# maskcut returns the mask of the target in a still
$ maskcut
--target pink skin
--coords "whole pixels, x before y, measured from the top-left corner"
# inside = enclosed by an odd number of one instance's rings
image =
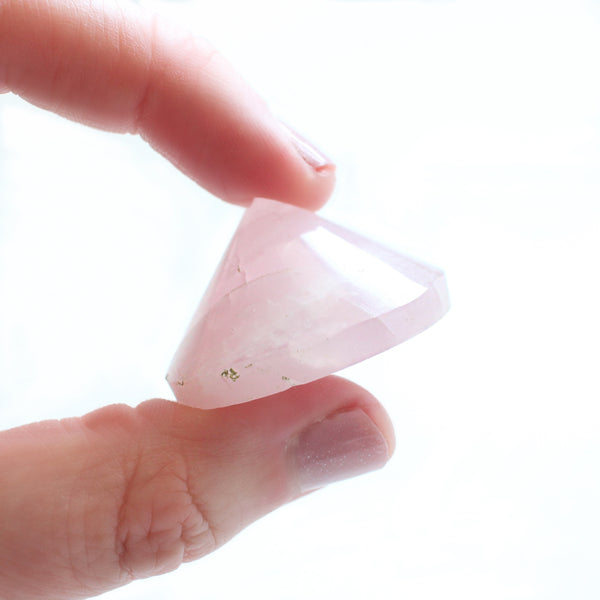
[[[246,204],[255,196],[277,199],[315,210],[327,200],[334,186],[334,166],[318,153],[306,152],[306,144],[294,136],[270,113],[266,105],[209,43],[171,26],[135,6],[108,0],[103,2],[86,0],[0,0],[0,91],[12,91],[33,103],[78,121],[110,131],[138,133],[187,175],[216,195],[231,202]]]
[[[384,409],[368,392],[345,380],[330,377],[252,403],[206,411],[154,399],[135,408],[111,405],[80,418],[34,424],[0,433],[0,598],[87,598],[139,578],[160,574],[214,550],[255,519],[311,489],[382,466],[394,450],[393,430]],[[137,132],[189,176],[224,200],[244,204],[256,196],[266,196],[315,210],[326,201],[334,185],[334,165],[277,121],[258,97],[208,44],[173,28],[133,6],[82,0],[0,0],[0,91],[12,91],[38,105],[87,124],[117,132]]]

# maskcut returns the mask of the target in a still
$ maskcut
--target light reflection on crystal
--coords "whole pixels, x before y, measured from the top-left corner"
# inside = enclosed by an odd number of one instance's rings
[[[426,288],[422,285],[410,279],[377,257],[362,250],[322,227],[319,227],[300,236],[315,254],[332,270],[347,281],[356,289],[368,295],[368,302],[361,303],[360,295],[356,295],[355,302],[365,304],[365,311],[368,307],[376,314],[381,314],[413,300],[420,296]]]

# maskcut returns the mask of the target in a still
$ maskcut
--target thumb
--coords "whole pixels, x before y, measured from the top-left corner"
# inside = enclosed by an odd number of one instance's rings
[[[385,411],[369,393],[342,379],[330,377],[251,403],[205,411],[161,400],[148,401],[133,409],[122,405],[106,407],[78,419],[34,424],[3,433],[0,438],[0,598],[80,598],[98,594],[138,578],[160,574],[211,552],[257,518],[315,488],[383,466],[393,450],[393,432]]]

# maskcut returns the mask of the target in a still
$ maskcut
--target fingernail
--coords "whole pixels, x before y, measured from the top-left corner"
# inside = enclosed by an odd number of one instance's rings
[[[293,145],[300,156],[307,164],[317,171],[321,171],[330,168],[334,168],[333,162],[304,138],[296,132],[284,124],[284,126],[288,132]]]
[[[313,424],[299,434],[290,447],[295,465],[298,482],[301,492],[306,492],[334,482],[356,476],[382,467],[389,459],[389,450],[386,440],[370,418],[360,408],[349,411],[335,413],[321,421]]]

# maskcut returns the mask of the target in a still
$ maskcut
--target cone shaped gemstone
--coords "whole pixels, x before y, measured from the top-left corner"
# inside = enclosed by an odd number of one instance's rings
[[[313,381],[388,349],[423,331],[442,317],[449,308],[448,292],[442,271],[388,249],[305,210],[271,200],[256,199],[247,210],[192,320],[168,371],[167,379],[178,401],[205,409],[241,403],[282,391],[292,386]]]

